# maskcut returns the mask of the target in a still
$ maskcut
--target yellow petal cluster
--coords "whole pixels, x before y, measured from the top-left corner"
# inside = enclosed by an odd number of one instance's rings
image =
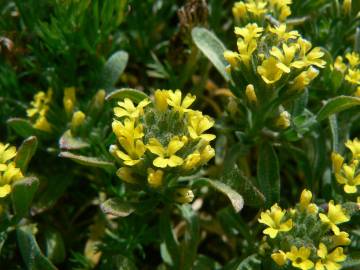
[[[110,152],[121,165],[117,173],[120,178],[129,183],[136,184],[144,183],[153,188],[166,188],[168,175],[187,175],[192,173],[210,160],[215,154],[214,149],[210,146],[210,142],[215,139],[215,135],[208,132],[214,125],[214,120],[198,111],[193,110],[189,107],[195,102],[195,96],[188,94],[184,95],[180,90],[155,90],[154,95],[154,100],[144,99],[136,104],[129,98],[119,101],[114,109],[114,118],[112,124],[112,129],[118,142],[110,147]],[[189,192],[182,192],[181,188],[178,193],[174,194],[176,201],[188,202],[191,197]],[[175,195],[181,193],[181,196]]]
[[[6,197],[11,191],[12,187],[12,183],[24,177],[20,169],[16,167],[16,165],[14,161],[13,160],[17,154],[16,147],[6,144],[0,143],[0,198]]]
[[[42,91],[38,92],[34,95],[34,100],[30,102],[31,107],[26,110],[27,114],[27,115],[31,120],[33,122],[33,126],[37,129],[49,132],[51,131],[51,126],[47,120],[46,115],[49,110],[49,105],[51,101],[52,97],[52,89],[49,89],[46,93]]]
[[[335,205],[333,201],[328,202],[328,211],[326,215],[322,213],[319,214],[320,219],[323,223],[328,224],[328,225],[334,233],[335,235],[339,235],[340,234],[340,230],[338,226],[336,225],[347,222],[351,219],[346,215],[345,211],[340,204],[336,205]]]

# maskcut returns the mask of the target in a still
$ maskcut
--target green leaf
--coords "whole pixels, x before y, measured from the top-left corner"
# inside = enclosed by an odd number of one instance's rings
[[[337,119],[336,115],[332,115],[329,117],[330,131],[331,129],[332,139],[332,150],[336,152],[339,152],[339,137],[338,130],[339,130],[338,126]]]
[[[110,56],[110,57],[105,64],[103,72],[103,81],[104,79],[103,86],[105,88],[110,88],[114,86],[125,69],[128,61],[129,57],[128,53],[124,51],[119,51]]]
[[[116,198],[106,200],[106,201],[100,205],[101,209],[104,213],[113,215],[119,217],[124,217],[128,216],[134,212],[135,208],[132,204],[128,203]]]
[[[62,237],[59,231],[56,230],[52,228],[47,228],[44,232],[44,237],[47,257],[53,262],[56,263],[60,263],[64,261],[66,257],[65,245]]]
[[[223,55],[226,49],[222,42],[215,36],[215,34],[204,28],[197,27],[192,30],[192,37],[195,44],[210,61],[220,73],[226,81],[230,81],[230,77],[226,72],[226,67],[228,64],[225,59]]]
[[[230,201],[236,212],[238,212],[243,208],[244,202],[243,197],[229,186],[219,181],[213,180],[206,178],[200,178],[195,181],[194,185],[208,185],[227,196]]]
[[[264,143],[259,147],[257,170],[257,178],[260,190],[264,194],[266,199],[265,204],[268,207],[280,200],[280,182],[279,165],[278,158],[275,151],[272,146],[268,143]]]
[[[11,194],[12,202],[15,213],[18,218],[25,216],[28,212],[32,201],[37,190],[39,185],[39,181],[37,178],[33,177],[27,177],[29,178],[24,178],[15,182],[13,185]]]
[[[56,270],[57,268],[51,263],[49,259],[45,257],[41,251],[33,234],[33,230],[35,230],[34,226],[28,225],[17,228],[16,233],[17,231],[17,240],[23,260],[25,264],[27,269],[36,270]]]
[[[321,121],[325,119],[331,115],[348,109],[355,106],[359,106],[360,104],[360,98],[356,97],[346,96],[338,96],[327,101],[325,105],[321,108],[317,115],[317,121]]]
[[[32,136],[24,140],[22,144],[18,150],[15,159],[16,166],[21,169],[22,172],[25,173],[28,165],[31,159],[35,153],[37,148],[38,142],[36,136]]]
[[[61,150],[76,150],[85,148],[91,146],[86,142],[81,139],[82,138],[73,137],[70,130],[67,130],[62,136],[59,141],[59,146]]]
[[[347,270],[351,270],[360,269],[357,267],[360,267],[360,252],[358,251],[353,251],[347,255],[346,261],[342,264],[342,268],[340,269]]]
[[[124,88],[113,91],[106,96],[106,100],[110,100],[115,99],[124,100],[122,99],[128,98],[132,100],[133,102],[138,103],[145,99],[149,99],[149,96],[145,94],[145,93],[141,91],[136,89],[127,88]]]
[[[114,164],[113,163],[101,160],[95,157],[88,157],[80,155],[78,155],[68,152],[64,151],[66,152],[61,152],[59,155],[59,157],[68,158],[80,164],[85,166],[102,168],[107,170],[114,171],[116,168]]]
[[[7,124],[20,136],[24,138],[27,138],[35,134],[36,133],[36,129],[33,127],[29,121],[21,118],[11,118],[7,120]]]
[[[160,220],[159,229],[162,240],[162,241],[165,245],[162,246],[161,253],[162,257],[165,257],[164,261],[168,261],[169,264],[174,267],[178,267],[181,253],[180,252],[180,247],[178,242],[174,234],[171,224],[170,217],[168,211],[167,211],[161,215],[160,216]]]

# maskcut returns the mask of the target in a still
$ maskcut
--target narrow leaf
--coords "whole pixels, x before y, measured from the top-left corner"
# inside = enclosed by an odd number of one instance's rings
[[[226,72],[226,66],[228,65],[223,55],[226,49],[222,42],[215,36],[215,34],[204,28],[197,27],[192,30],[192,37],[195,44],[210,61],[220,73],[226,81],[230,80],[229,76]]]
[[[37,178],[33,177],[28,177],[15,182],[12,188],[11,196],[14,210],[17,217],[21,217],[25,216],[28,212],[32,201],[37,190],[39,185],[39,181]]]
[[[28,120],[23,119],[19,118],[11,118],[7,120],[7,124],[20,136],[24,138],[30,137],[31,136],[36,133],[36,130],[35,129]]]
[[[113,163],[101,160],[95,157],[88,157],[80,155],[78,155],[68,152],[64,151],[66,152],[61,152],[59,155],[59,157],[68,158],[82,165],[88,166],[91,167],[96,167],[105,169],[110,170],[114,170],[116,169],[114,164]]]
[[[205,178],[201,178],[197,180],[196,179],[195,185],[202,184],[208,185],[227,196],[230,201],[236,212],[238,212],[243,208],[244,202],[243,197],[229,186],[219,181],[209,179]]]
[[[321,108],[317,115],[317,121],[321,121],[325,119],[331,115],[348,109],[355,106],[359,106],[360,104],[360,98],[356,97],[346,96],[338,96],[327,101],[325,105]]]
[[[37,148],[38,142],[36,136],[32,136],[24,140],[22,144],[18,150],[15,159],[16,166],[21,169],[22,172],[25,173],[28,165],[31,159],[35,153]]]
[[[116,198],[106,200],[104,203],[101,204],[101,209],[104,213],[113,215],[119,217],[124,217],[128,216],[134,212],[135,210],[134,206],[129,203],[122,201],[121,200]]]
[[[260,147],[258,155],[257,173],[257,177],[259,185],[260,191],[264,194],[266,199],[265,203],[267,207],[271,206],[274,203],[280,201],[280,185],[279,164],[277,156],[275,151],[272,146],[268,143],[263,143]]]
[[[106,100],[110,100],[115,99],[122,100],[126,98],[128,98],[132,100],[133,102],[138,103],[147,98],[149,99],[149,96],[145,94],[145,93],[141,91],[136,89],[127,88],[124,88],[113,91],[106,96]]]
[[[102,86],[105,88],[110,88],[115,85],[123,71],[125,70],[129,57],[128,53],[124,51],[119,51],[115,53],[106,61],[103,72],[104,85]]]

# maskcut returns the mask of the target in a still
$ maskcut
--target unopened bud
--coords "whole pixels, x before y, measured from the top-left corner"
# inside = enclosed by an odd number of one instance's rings
[[[174,197],[174,201],[178,202],[179,203],[189,203],[193,201],[194,197],[194,195],[191,189],[187,188],[178,188],[175,190]]]
[[[276,125],[280,128],[286,129],[287,128],[290,126],[290,122],[291,116],[287,111],[283,111],[277,119],[276,121]]]
[[[251,103],[257,103],[257,98],[254,87],[252,84],[248,84],[250,85],[247,85],[246,90],[245,92],[248,99]]]
[[[77,129],[84,123],[86,115],[85,117],[85,115],[82,111],[78,111],[73,114],[71,122],[71,131],[76,133]]]

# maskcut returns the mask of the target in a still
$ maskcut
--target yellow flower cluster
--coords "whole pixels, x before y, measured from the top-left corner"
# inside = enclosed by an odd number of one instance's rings
[[[346,63],[344,62],[344,58],[341,56],[337,56],[332,67],[334,71],[341,73],[344,77],[345,81],[350,85],[350,87],[352,94],[358,97],[360,97],[360,71],[359,67],[360,63],[360,56],[358,53],[354,52],[349,53],[351,52],[345,54]]]
[[[206,131],[214,125],[214,121],[209,117],[204,115],[199,111],[195,111],[189,108],[195,100],[195,96],[188,94],[183,98],[180,90],[173,91],[169,90],[155,90],[153,102],[148,99],[144,99],[136,105],[127,97],[114,108],[115,117],[112,123],[112,127],[117,139],[117,144],[110,147],[110,151],[123,166],[116,173],[121,179],[129,183],[141,184],[143,179],[147,179],[147,184],[153,188],[166,187],[166,180],[175,172],[179,175],[187,175],[192,173],[210,160],[216,153],[209,143],[216,137]],[[186,192],[181,192],[188,198],[193,198]]]
[[[352,153],[352,158],[349,163],[345,163],[345,158],[338,153],[334,152],[332,154],[332,160],[335,177],[338,183],[345,186],[343,186],[345,193],[352,194],[358,193],[357,186],[360,186],[360,173],[359,169],[360,155],[360,141],[357,137],[353,140],[348,140],[345,145]]]
[[[252,84],[265,87],[282,87],[285,85],[289,90],[300,91],[307,87],[313,79],[317,76],[319,72],[315,67],[320,68],[325,67],[326,62],[321,59],[324,54],[319,47],[312,48],[312,44],[308,41],[301,37],[297,31],[288,31],[286,24],[281,24],[277,26],[272,26],[262,27],[255,23],[250,23],[243,27],[235,27],[235,33],[238,37],[237,44],[238,52],[228,51],[223,52],[225,59],[229,62],[231,71],[240,71],[239,74],[248,74],[243,79]],[[258,81],[263,81],[263,85],[259,85]]]
[[[19,168],[17,168],[15,163],[13,160],[17,153],[16,148],[16,147],[5,144],[0,143],[0,198],[6,197],[11,191],[11,186],[13,182],[23,178],[23,176]]]
[[[46,93],[42,91],[38,92],[34,95],[34,100],[30,102],[31,106],[31,107],[26,110],[27,114],[27,115],[33,122],[33,126],[37,129],[49,132],[51,131],[51,126],[47,120],[46,115],[49,110],[49,105],[51,101],[52,97],[52,89],[49,89]]]
[[[235,3],[232,9],[233,15],[237,23],[238,23],[250,20],[263,20],[266,15],[270,15],[276,18],[280,21],[285,21],[287,17],[291,15],[291,11],[290,6],[292,4],[292,0],[248,0],[244,1],[240,1]]]
[[[277,265],[282,266],[289,264],[296,268],[304,270],[314,269],[319,270],[337,270],[341,269],[341,263],[347,258],[342,247],[350,244],[350,240],[347,233],[340,231],[338,225],[350,220],[347,212],[340,204],[336,205],[331,200],[328,204],[327,213],[320,211],[318,207],[312,202],[312,193],[307,190],[303,190],[299,203],[295,208],[288,211],[282,209],[276,204],[269,210],[262,213],[259,222],[269,226],[262,232],[266,235],[270,236],[270,239],[265,239],[267,245],[264,245],[269,251],[273,260]]]

